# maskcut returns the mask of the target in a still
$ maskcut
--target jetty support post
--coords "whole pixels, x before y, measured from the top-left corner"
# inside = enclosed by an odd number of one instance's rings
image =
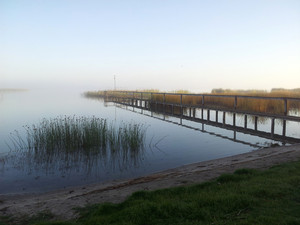
[[[183,96],[184,95],[180,94],[180,115],[183,115],[183,104],[182,106],[183,102]]]
[[[132,92],[132,106],[134,106],[134,99],[135,97],[134,92]]]
[[[283,120],[283,125],[282,136],[284,136],[285,138],[286,134],[286,120]]]
[[[275,118],[272,118],[271,123],[271,137],[275,136],[274,135],[275,122]]]
[[[234,108],[236,111],[237,107],[237,96],[234,96]]]
[[[138,106],[138,96],[135,96],[135,105]]]
[[[163,93],[163,111],[165,114],[166,102],[166,95],[167,94]]]
[[[149,110],[152,104],[153,106],[153,93],[151,91],[150,95],[150,99]]]
[[[287,98],[282,99],[284,100],[284,115],[287,116],[288,112],[287,102]]]
[[[258,118],[259,117],[255,116],[254,128],[256,132],[258,128]]]
[[[233,126],[236,126],[236,113],[233,113]]]

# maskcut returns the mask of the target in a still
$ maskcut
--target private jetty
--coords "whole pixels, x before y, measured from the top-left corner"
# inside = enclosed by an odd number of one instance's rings
[[[287,135],[287,122],[290,121],[300,123],[300,116],[299,112],[300,98],[286,97],[268,97],[262,96],[232,95],[196,94],[174,93],[146,92],[128,91],[104,91],[96,93],[98,97],[103,97],[106,102],[112,102],[126,106],[163,114],[165,116],[170,116],[182,119],[196,122],[248,134],[270,139],[291,144],[300,142],[300,137],[292,137]],[[259,118],[271,119],[270,128],[268,131],[258,129]],[[275,132],[275,124],[280,121],[281,125],[281,133]],[[243,125],[236,125],[237,114],[239,117],[243,116]],[[255,124],[252,129],[248,124],[250,120]],[[227,122],[227,117],[232,119]]]

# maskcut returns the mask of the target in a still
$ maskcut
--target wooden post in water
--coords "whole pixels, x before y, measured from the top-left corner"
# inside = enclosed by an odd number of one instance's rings
[[[134,106],[134,92],[132,92],[132,106]]]
[[[287,98],[284,98],[284,115],[286,116],[288,113],[287,100]]]
[[[218,110],[216,110],[216,122],[218,122]]]
[[[207,121],[211,120],[210,119],[210,110],[208,108],[207,113]]]
[[[165,114],[165,107],[166,97],[164,92],[163,97],[163,111]]]
[[[282,134],[285,138],[286,134],[286,120],[283,120],[283,127]]]
[[[183,96],[184,95],[180,94],[180,115],[184,114],[183,113],[183,105],[182,107],[183,101]]]
[[[196,108],[193,108],[193,116],[195,119],[196,113]]]
[[[245,114],[244,117],[244,128],[247,129],[247,114]]]
[[[223,111],[223,125],[225,125],[226,121],[226,113],[227,112]]]
[[[271,123],[271,136],[272,138],[274,134],[275,122],[275,118],[272,118]]]
[[[236,113],[233,113],[233,126],[236,126]]]
[[[255,116],[255,121],[254,128],[257,132],[258,125],[257,127],[258,122],[258,118],[259,117]]]
[[[203,121],[204,117],[204,109],[202,107],[201,112],[201,118]]]
[[[143,93],[141,92],[140,106],[143,107]]]
[[[150,110],[151,104],[154,105],[153,102],[153,93],[151,91],[150,95],[150,99],[149,103],[150,103],[148,107],[149,107]]]
[[[237,105],[237,96],[235,96],[234,99],[234,108],[236,111]]]
[[[189,117],[191,117],[192,112],[192,108],[189,108]]]
[[[204,100],[205,101],[204,99],[204,95],[202,95],[202,106],[204,106],[204,102],[205,104]]]

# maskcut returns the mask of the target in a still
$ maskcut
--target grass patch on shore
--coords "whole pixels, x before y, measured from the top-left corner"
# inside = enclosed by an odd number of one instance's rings
[[[166,224],[184,224],[188,225],[197,224],[252,224],[261,225],[270,224],[275,225],[284,224],[289,225],[300,224],[300,161],[280,165],[264,171],[249,169],[241,169],[232,174],[225,174],[212,181],[190,186],[173,188],[154,191],[143,191],[137,192],[132,195],[125,201],[119,204],[113,204],[109,203],[90,206],[80,210],[81,216],[77,221],[55,222],[36,221],[28,224],[42,225],[66,224],[77,225],[112,224],[145,224],[149,225]]]

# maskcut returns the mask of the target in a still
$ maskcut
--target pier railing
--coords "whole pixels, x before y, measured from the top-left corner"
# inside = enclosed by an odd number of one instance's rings
[[[300,121],[300,115],[294,114],[290,115],[289,111],[294,109],[295,112],[300,109],[300,98],[282,97],[251,96],[243,95],[222,95],[200,94],[169,93],[144,92],[122,91],[110,91],[108,92],[104,92],[106,98],[118,101],[128,102],[130,101],[134,104],[143,104],[165,108],[168,107],[181,109],[186,108],[192,109],[199,108],[236,113],[240,113],[248,115],[266,117],[271,117],[276,119],[280,119],[294,121]]]
[[[258,134],[264,137],[276,138],[278,140],[287,140],[291,143],[299,142],[300,138],[290,138],[286,136],[287,121],[297,122],[300,126],[300,117],[299,113],[300,103],[300,98],[280,97],[253,96],[239,95],[221,95],[199,94],[171,93],[138,92],[126,91],[110,91],[108,92],[103,92],[102,96],[105,100],[136,108],[162,113],[166,115],[178,117],[178,118],[191,120],[197,122],[204,123],[229,129],[241,130],[246,133],[251,134]],[[268,134],[258,129],[258,120],[262,117],[271,119],[271,130]],[[275,120],[281,120],[282,130],[281,134],[275,133]],[[237,115],[245,117],[244,118],[242,127],[236,125],[236,119]],[[249,115],[254,122],[254,130],[248,127]],[[229,113],[232,120],[228,125],[227,119]],[[211,112],[214,112],[216,118],[212,118]],[[294,114],[289,112],[294,109]]]

